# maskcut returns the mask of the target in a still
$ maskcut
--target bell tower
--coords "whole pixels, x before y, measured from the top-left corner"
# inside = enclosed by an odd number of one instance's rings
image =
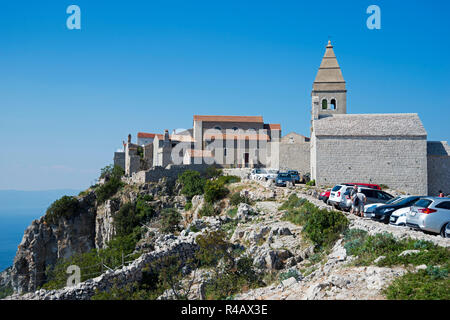
[[[331,41],[328,41],[324,55],[313,85],[313,87],[311,95],[316,102],[316,104],[318,99],[318,117],[336,114],[347,114],[346,97],[346,83],[344,79],[332,46]]]

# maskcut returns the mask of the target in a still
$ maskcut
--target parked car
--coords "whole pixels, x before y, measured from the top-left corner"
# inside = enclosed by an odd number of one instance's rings
[[[363,193],[366,197],[366,204],[375,203],[382,203],[384,204],[395,197],[383,191],[377,190],[376,189],[359,187],[357,191]],[[339,209],[346,211],[350,211],[352,204],[352,200],[350,197],[350,191],[352,187],[348,187],[344,193],[344,195],[341,200],[339,204]]]
[[[389,224],[390,223],[391,225],[402,226],[406,226],[406,217],[407,213],[411,210],[411,207],[406,207],[394,211],[391,215]]]
[[[359,187],[364,187],[378,190],[382,190],[380,186],[376,184],[359,183],[344,183],[343,185],[349,186],[353,186],[355,185]]]
[[[332,188],[330,194],[328,201],[328,203],[337,209],[339,209],[339,204],[340,204],[346,190],[351,188],[353,187],[343,185],[339,184],[341,185],[337,185]]]
[[[289,173],[285,172],[283,173],[279,173],[276,178],[275,181],[276,186],[286,186],[286,183],[289,182],[294,182],[294,178]]]
[[[450,223],[447,223],[447,225],[445,231],[445,236],[446,238],[450,238]]]
[[[411,208],[411,210],[406,217],[406,225],[411,228],[433,233],[440,234],[445,238],[445,231],[450,221],[450,198],[428,197],[424,197],[416,202]]]
[[[288,173],[292,176],[296,183],[300,183],[300,176],[298,171],[294,170],[290,170],[286,172]]]
[[[407,196],[397,202],[376,207],[372,213],[370,213],[370,217],[375,220],[388,224],[390,221],[391,214],[396,210],[407,207],[410,207],[422,197],[419,196]],[[369,217],[369,214],[365,215]]]
[[[265,180],[265,181],[270,179],[275,180],[278,174],[278,170],[270,169],[256,168],[251,171],[250,178],[256,180]]]
[[[378,207],[387,204],[392,204],[396,202],[401,201],[405,196],[398,196],[394,198],[385,203],[380,203],[382,202],[377,203],[373,203],[365,205],[364,210],[364,211],[366,214],[373,213],[373,212],[377,206]]]
[[[320,193],[319,196],[319,200],[321,200],[325,203],[327,203],[328,200],[330,196],[331,189],[327,189],[327,190]]]

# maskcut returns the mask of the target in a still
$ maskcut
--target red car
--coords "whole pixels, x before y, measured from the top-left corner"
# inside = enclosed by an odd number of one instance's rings
[[[326,191],[320,193],[319,196],[319,200],[321,200],[325,203],[327,203],[328,200],[330,195],[331,189],[327,189]]]
[[[365,187],[378,190],[382,190],[380,186],[376,184],[357,183],[345,183],[341,185],[352,186],[357,185],[359,187]]]

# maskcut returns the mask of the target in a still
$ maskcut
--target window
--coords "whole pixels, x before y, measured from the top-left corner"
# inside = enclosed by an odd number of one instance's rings
[[[217,130],[221,131],[222,130],[220,126],[213,127],[215,128],[213,129]]]
[[[323,99],[322,102],[322,108],[323,110],[328,109],[328,104],[326,99]]]
[[[238,127],[233,127],[232,130],[237,131],[238,129]]]
[[[335,186],[332,190],[334,192],[335,192],[341,189],[343,187],[340,185]]]
[[[337,106],[336,108],[336,100],[334,99],[332,99],[330,105],[331,103],[331,109],[336,110]]]
[[[438,208],[450,210],[450,201],[446,201],[444,202],[443,202],[435,206],[435,208]]]
[[[428,208],[428,207],[432,202],[432,200],[426,199],[422,199],[418,201],[414,204],[414,206],[424,208]]]

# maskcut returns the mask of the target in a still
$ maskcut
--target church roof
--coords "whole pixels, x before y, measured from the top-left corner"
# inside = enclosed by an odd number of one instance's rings
[[[399,114],[338,114],[313,121],[313,129],[316,136],[426,136],[427,133],[419,117],[416,113],[401,113]]]
[[[220,116],[214,115],[194,115],[194,121],[213,122],[244,122],[257,123],[261,123],[264,121],[263,120],[262,116],[230,116],[218,115]]]
[[[326,50],[320,66],[314,82],[314,89],[317,90],[324,89],[322,84],[341,84],[345,90],[345,82],[339,65],[332,46],[330,41],[328,41],[328,45],[326,46]]]

